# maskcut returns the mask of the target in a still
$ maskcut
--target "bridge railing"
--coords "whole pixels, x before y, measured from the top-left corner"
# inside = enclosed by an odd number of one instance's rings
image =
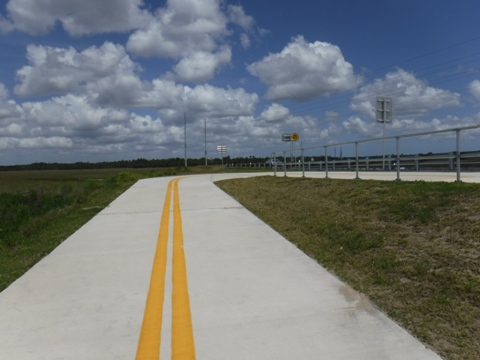
[[[355,171],[355,178],[359,180],[359,171],[366,171],[383,170],[396,171],[396,180],[401,180],[401,171],[438,170],[439,166],[443,167],[442,171],[456,171],[456,181],[461,182],[462,165],[464,171],[471,168],[480,166],[480,151],[461,152],[461,133],[480,128],[480,125],[472,126],[426,132],[394,136],[331,144],[322,145],[305,148],[285,150],[272,153],[271,157],[275,159],[283,156],[285,162],[281,164],[275,163],[272,167],[276,176],[278,172],[283,172],[285,177],[288,171],[302,171],[305,177],[305,171],[325,171],[325,177],[328,178],[328,171]],[[455,150],[447,153],[407,156],[401,156],[400,151],[402,139],[428,136],[442,133],[455,133]],[[374,142],[383,142],[395,140],[396,150],[395,155],[367,157],[359,155],[359,145]],[[355,150],[355,157],[339,158],[328,156],[328,149],[354,144]],[[305,162],[305,151],[323,150],[324,154],[323,160]],[[286,160],[289,153],[291,160]],[[299,161],[294,155],[299,155]]]

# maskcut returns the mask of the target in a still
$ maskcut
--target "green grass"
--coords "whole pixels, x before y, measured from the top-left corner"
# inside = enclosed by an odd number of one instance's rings
[[[146,177],[175,175],[187,172],[183,169],[164,169],[160,170],[148,169],[128,170],[114,169],[102,170],[34,171],[4,172],[0,175],[0,292],[49,253],[64,240],[104,208],[139,179]]]
[[[293,179],[262,177],[218,182],[219,186],[228,192],[305,252],[359,291],[364,293],[394,319],[447,359],[480,359],[480,186],[475,184],[360,181],[321,179]],[[0,292],[138,180],[146,177],[223,172],[223,168],[209,166],[184,169],[131,169],[0,172]]]
[[[69,236],[104,208],[123,192],[141,178],[190,174],[216,173],[226,171],[220,166],[196,166],[187,168],[141,169],[57,170],[52,170],[0,172],[0,292],[28,270]]]
[[[393,182],[317,179],[301,179],[260,177],[217,182],[218,186],[233,196],[310,256],[359,291],[365,294],[380,308],[446,359],[480,359],[480,186],[476,184],[411,182]]]

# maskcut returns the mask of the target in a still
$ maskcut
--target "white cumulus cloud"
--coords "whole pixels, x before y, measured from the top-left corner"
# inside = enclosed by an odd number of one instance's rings
[[[231,62],[232,54],[230,47],[224,47],[217,52],[213,53],[200,51],[191,54],[181,59],[174,69],[178,79],[182,81],[189,81],[197,83],[208,81],[213,78],[217,69]]]
[[[20,115],[21,109],[15,101],[10,99],[10,95],[8,90],[3,83],[0,83],[0,126],[4,125],[10,126],[12,121]]]
[[[201,51],[208,52],[214,51],[217,47],[218,41],[228,35],[227,25],[228,21],[227,17],[220,8],[220,0],[169,0],[165,8],[159,9],[152,20],[144,27],[134,32],[130,37],[127,44],[127,49],[136,54],[144,56],[153,56],[177,58]]]
[[[108,79],[109,87],[116,84],[115,91],[121,91],[127,89],[131,90],[139,86],[131,83],[138,82],[136,73],[139,69],[126,53],[122,46],[107,42],[99,47],[93,46],[79,52],[72,48],[57,48],[39,45],[28,45],[27,50],[28,65],[23,67],[17,71],[17,79],[19,83],[15,88],[15,94],[22,96],[44,96],[50,94],[62,94],[85,91],[86,85],[100,82],[104,79]],[[125,86],[121,86],[122,82],[126,82]]]
[[[209,85],[199,85],[192,89],[186,88],[185,93],[185,102],[188,113],[201,119],[205,117],[210,118],[236,117],[252,115],[254,112],[259,100],[258,96],[254,93],[247,93],[243,88],[233,89],[230,88],[226,89],[219,88]]]
[[[345,60],[339,47],[328,43],[317,41],[309,44],[301,35],[292,40],[280,53],[271,54],[259,61],[251,64],[247,67],[248,71],[269,86],[267,98],[271,100],[290,99],[301,101],[355,89],[362,81],[361,77],[355,74],[352,65]]]
[[[141,26],[152,16],[142,9],[143,4],[142,0],[55,0],[9,0],[6,7],[7,11],[6,16],[0,17],[0,29],[4,32],[19,30],[34,35],[44,34],[52,30],[56,23],[60,22],[65,30],[72,35],[77,36],[88,34],[111,32],[125,32]]]
[[[261,113],[260,118],[268,122],[277,122],[286,120],[287,117],[290,116],[290,110],[282,105],[275,103],[274,103]]]
[[[480,101],[480,81],[478,80],[473,80],[469,85],[469,90],[476,100]]]
[[[384,79],[377,79],[372,83],[361,88],[358,94],[353,97],[350,107],[354,110],[375,119],[375,105],[377,96],[387,96],[392,97],[394,116],[426,115],[433,110],[444,108],[457,107],[461,105],[460,94],[445,90],[429,86],[427,82],[416,78],[415,75],[402,69],[397,69],[396,71],[388,73]]]

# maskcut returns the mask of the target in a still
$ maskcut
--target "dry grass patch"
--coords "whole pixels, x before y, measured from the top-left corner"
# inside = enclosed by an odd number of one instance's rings
[[[395,182],[260,177],[222,181],[216,184],[294,243],[306,253],[359,291],[365,294],[384,311],[446,359],[480,359],[480,186],[476,184],[409,182]]]

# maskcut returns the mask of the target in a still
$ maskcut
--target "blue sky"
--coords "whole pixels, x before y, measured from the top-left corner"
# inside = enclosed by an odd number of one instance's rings
[[[184,113],[187,118],[188,157],[204,157],[204,124],[207,120],[208,157],[216,156],[215,146],[226,145],[230,156],[268,156],[271,152],[286,149],[280,134],[298,132],[305,147],[351,141],[382,136],[382,126],[374,121],[373,112],[376,96],[392,96],[394,105],[394,120],[387,127],[387,136],[430,131],[480,124],[480,3],[476,0],[420,0],[253,1],[187,0],[153,1],[131,0],[0,0],[0,165],[45,162],[108,161],[124,159],[184,157]],[[404,153],[454,150],[453,136],[436,136],[406,143],[402,149]],[[462,139],[463,150],[479,149],[479,131],[470,131]],[[363,150],[374,153],[377,148]]]

